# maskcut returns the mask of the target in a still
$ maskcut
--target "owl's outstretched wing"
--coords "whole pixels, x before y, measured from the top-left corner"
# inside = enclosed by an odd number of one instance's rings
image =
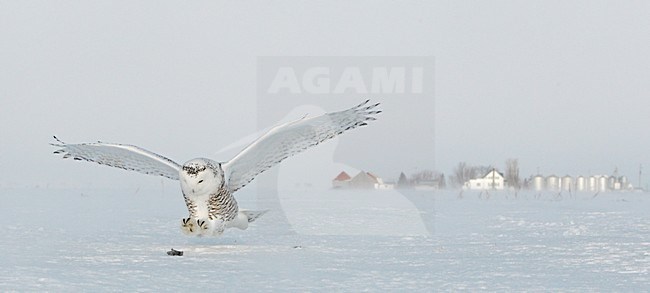
[[[368,105],[369,99],[363,103],[347,110],[325,114],[321,116],[308,119],[304,117],[299,120],[280,125],[275,127],[248,146],[232,159],[222,165],[226,176],[225,180],[231,191],[233,192],[243,187],[251,181],[259,174],[267,170],[287,158],[351,129],[367,125],[367,121],[376,120],[373,116],[382,112],[375,109],[380,103]]]
[[[95,143],[67,144],[54,137],[58,143],[53,143],[50,145],[61,148],[53,153],[58,154],[63,154],[63,158],[72,158],[75,160],[83,160],[122,169],[135,171],[146,174],[166,177],[175,180],[179,180],[179,171],[181,166],[175,162],[165,157],[135,146],[129,145],[99,142]]]

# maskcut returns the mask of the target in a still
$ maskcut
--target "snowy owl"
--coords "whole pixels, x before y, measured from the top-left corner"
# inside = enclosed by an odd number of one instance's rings
[[[246,229],[248,225],[266,212],[241,210],[232,194],[250,182],[259,174],[279,163],[285,159],[351,129],[367,125],[368,121],[376,120],[375,115],[382,112],[376,108],[380,103],[370,104],[368,100],[348,110],[329,113],[313,118],[304,117],[298,120],[276,126],[245,148],[228,162],[218,162],[205,158],[192,159],[181,165],[165,157],[133,145],[99,142],[95,143],[67,144],[55,137],[57,143],[50,144],[60,148],[54,154],[63,154],[63,158],[72,158],[157,176],[161,176],[180,181],[182,193],[190,216],[181,220],[181,231],[187,235],[204,236],[219,236],[228,228]]]

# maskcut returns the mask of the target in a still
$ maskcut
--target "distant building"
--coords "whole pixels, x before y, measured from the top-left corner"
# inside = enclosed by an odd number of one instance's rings
[[[620,185],[620,189],[623,190],[633,190],[634,188],[631,183],[629,183],[627,178],[626,176],[622,176],[618,178],[618,181]]]
[[[586,181],[585,177],[581,176],[578,176],[576,180],[576,190],[580,192],[582,192],[586,190]]]
[[[338,188],[345,188],[349,187],[349,183],[351,178],[346,172],[343,171],[332,180],[332,184],[333,188],[337,189]]]
[[[468,189],[477,190],[486,190],[490,189],[503,190],[505,186],[505,178],[503,174],[493,169],[482,177],[474,179],[471,179],[464,184],[464,188]]]
[[[587,181],[587,191],[592,192],[593,192],[597,191],[597,178],[594,176],[590,176]]]
[[[559,177],[558,177],[555,175],[551,175],[547,177],[546,178],[546,189],[552,191],[559,191],[560,189]]]
[[[625,191],[634,190],[634,187],[628,181],[627,177],[623,176],[592,175],[587,177],[583,176],[573,177],[569,175],[562,177],[552,175],[545,177],[541,175],[537,175],[531,178],[532,183],[531,187],[536,191],[540,191],[544,190],[551,191],[601,192],[614,191]]]
[[[572,177],[568,175],[565,175],[565,176],[561,178],[561,189],[564,191],[574,191],[574,181]]]
[[[537,175],[532,178],[533,183],[533,188],[535,191],[539,191],[543,190],[545,185],[544,184],[545,178],[541,175]]]
[[[390,184],[384,183],[383,179],[372,173],[368,172],[361,171],[353,177],[349,177],[351,176],[345,172],[341,172],[332,180],[332,184],[333,188],[338,189],[350,189],[348,188],[357,189],[393,189],[395,184]]]
[[[613,176],[609,176],[607,179],[607,188],[610,190],[616,190],[620,189],[620,185],[617,185],[617,177]]]
[[[379,182],[377,177],[368,172],[360,171],[359,173],[350,180],[349,185],[350,188],[361,189],[374,189],[378,188]]]
[[[598,182],[598,186],[597,184],[598,191],[599,191],[603,192],[608,190],[607,185],[608,180],[608,176],[597,176]]]

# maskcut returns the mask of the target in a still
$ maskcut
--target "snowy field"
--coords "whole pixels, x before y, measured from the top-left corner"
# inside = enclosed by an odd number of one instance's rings
[[[179,224],[186,211],[179,191],[170,188],[164,191],[51,190],[43,189],[21,190],[1,189],[0,291],[186,291],[190,289],[240,291],[406,291],[467,291],[644,291],[650,287],[650,195],[637,193],[585,194],[574,197],[545,194],[538,198],[532,194],[495,193],[479,198],[478,193],[439,192],[411,192],[404,194],[393,191],[362,192],[334,191],[295,191],[278,195],[280,210],[272,211],[245,231],[229,230],[220,238],[188,238],[180,233]],[[264,204],[251,189],[237,195],[243,208],[252,208]],[[166,255],[171,247],[185,252],[183,257]]]

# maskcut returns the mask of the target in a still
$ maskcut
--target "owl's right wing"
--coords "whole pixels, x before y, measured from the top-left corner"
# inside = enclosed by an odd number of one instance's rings
[[[63,154],[63,158],[72,158],[75,160],[83,160],[126,170],[130,170],[146,174],[165,177],[179,181],[179,171],[181,167],[179,164],[165,157],[132,145],[99,142],[95,143],[67,144],[55,137],[58,143],[51,143],[52,146],[61,148],[53,153],[58,154]]]
[[[368,105],[369,100],[354,107],[343,111],[334,112],[311,118],[304,117],[299,120],[277,126],[272,129],[247,147],[232,159],[222,165],[227,183],[232,192],[239,190],[250,182],[259,174],[278,164],[285,159],[352,129],[366,125],[370,121],[376,120],[375,115],[382,112],[376,109],[379,103]]]

